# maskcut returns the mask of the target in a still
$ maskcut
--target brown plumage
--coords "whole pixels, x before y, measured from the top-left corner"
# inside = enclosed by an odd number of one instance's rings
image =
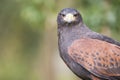
[[[73,71],[76,75],[84,80],[120,80],[120,43],[114,40],[113,39],[95,32],[90,30],[87,26],[83,23],[82,18],[78,11],[74,9],[68,8],[64,9],[58,14],[58,20],[57,18],[58,26],[58,38],[60,55],[69,68]]]
[[[108,43],[107,42],[95,39],[83,38],[84,39],[79,39],[74,41],[70,47],[68,48],[68,52],[69,54],[73,59],[74,60],[78,63],[80,64],[86,69],[92,73],[97,75],[100,76],[120,76],[120,69],[119,71],[120,65],[119,63],[120,59],[120,47],[116,45]]]

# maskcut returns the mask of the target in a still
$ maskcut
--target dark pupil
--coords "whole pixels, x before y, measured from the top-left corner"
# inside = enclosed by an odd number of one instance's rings
[[[59,14],[63,17],[65,17],[65,14]]]
[[[74,14],[75,17],[79,16],[77,15],[79,14]]]

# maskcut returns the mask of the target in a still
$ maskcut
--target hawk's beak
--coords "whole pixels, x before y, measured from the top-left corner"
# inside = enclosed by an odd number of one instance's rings
[[[69,23],[75,20],[75,16],[74,18],[73,14],[69,13],[65,15],[67,16],[64,17],[64,21],[69,22]]]

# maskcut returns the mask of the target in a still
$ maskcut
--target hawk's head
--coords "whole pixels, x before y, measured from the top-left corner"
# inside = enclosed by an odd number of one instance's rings
[[[77,10],[70,8],[66,8],[62,10],[61,10],[59,14],[58,13],[58,18],[57,19],[58,25],[67,25],[67,26],[79,24],[81,21],[82,23],[82,18],[80,14]]]

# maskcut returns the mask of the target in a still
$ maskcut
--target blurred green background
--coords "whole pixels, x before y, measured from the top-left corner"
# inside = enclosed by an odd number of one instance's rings
[[[66,66],[62,60],[60,59],[57,44],[57,26],[56,19],[58,12],[62,9],[67,7],[71,7],[76,9],[80,11],[83,17],[84,23],[88,26],[93,30],[104,34],[112,37],[115,39],[120,40],[120,25],[120,0],[0,0],[0,80],[79,80]]]

